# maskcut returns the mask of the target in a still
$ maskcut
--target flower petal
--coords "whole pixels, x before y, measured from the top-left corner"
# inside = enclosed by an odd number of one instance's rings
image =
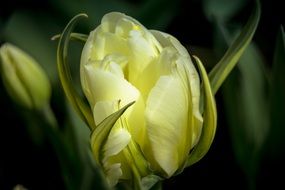
[[[119,76],[108,71],[98,68],[96,68],[94,64],[85,65],[85,70],[86,84],[87,82],[85,93],[91,106],[94,107],[94,104],[99,101],[108,101],[121,100],[121,105],[122,107],[129,103],[138,99],[140,93],[136,88],[127,81]]]
[[[187,95],[181,83],[180,79],[177,76],[171,75],[169,76],[162,76],[158,81],[154,88],[151,91],[147,102],[145,115],[146,119],[147,131],[154,158],[166,174],[167,176],[171,176],[178,168],[181,163],[184,162],[184,158],[181,158],[181,151],[183,151],[185,145],[186,133],[187,129],[188,111],[188,104]]]
[[[111,184],[116,184],[119,178],[122,179],[129,179],[131,174],[130,173],[127,159],[125,157],[124,151],[126,147],[127,147],[131,140],[131,136],[127,129],[122,124],[122,115],[114,124],[110,123],[112,119],[107,121],[111,116],[111,114],[116,114],[119,106],[118,102],[105,101],[101,101],[96,104],[93,111],[94,115],[94,119],[100,123],[96,129],[93,132],[91,136],[91,144],[94,155],[98,163],[101,163],[104,169],[105,173],[109,179]],[[119,163],[119,168],[113,166],[118,166]],[[117,117],[116,115],[112,117]],[[108,117],[106,121],[107,115]],[[100,142],[102,145],[101,147]],[[115,174],[111,173],[114,172]]]
[[[176,38],[166,33],[154,30],[151,30],[151,32],[156,38],[159,42],[164,48],[169,47],[175,48],[179,55],[177,60],[177,64],[183,65],[188,82],[191,93],[187,93],[192,95],[191,96],[192,102],[191,100],[192,113],[195,117],[194,124],[196,127],[192,128],[197,132],[193,132],[194,137],[193,135],[194,144],[196,144],[199,138],[201,130],[203,119],[199,109],[200,99],[200,85],[199,76],[197,71],[194,66],[187,50]]]
[[[129,70],[133,72],[129,72],[129,81],[134,84],[140,89],[140,85],[137,85],[139,81],[143,80],[144,77],[143,72],[149,65],[153,65],[156,60],[158,57],[161,50],[161,46],[160,45],[154,37],[146,30],[133,30],[130,32],[130,36],[128,42],[129,42],[129,46],[132,51],[130,51],[129,64]]]
[[[117,126],[112,129],[104,147],[103,162],[107,161],[108,158],[112,156],[116,155],[120,152],[127,146],[131,139],[131,135],[130,134],[126,129],[122,129],[122,128]]]
[[[115,164],[111,165],[106,168],[106,173],[107,181],[109,182],[110,186],[115,186],[118,182],[118,181],[122,175],[122,171],[120,162]]]

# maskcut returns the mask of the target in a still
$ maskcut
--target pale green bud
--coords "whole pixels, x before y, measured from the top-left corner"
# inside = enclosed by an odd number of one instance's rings
[[[13,100],[25,107],[32,109],[42,109],[49,101],[51,93],[51,88],[50,83],[46,74],[37,62],[29,55],[17,47],[11,44],[7,43],[2,45],[0,49],[1,69],[1,73],[4,84],[9,94]]]

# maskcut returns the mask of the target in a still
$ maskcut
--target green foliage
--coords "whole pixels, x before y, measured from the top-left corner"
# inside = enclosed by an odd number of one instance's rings
[[[247,23],[240,34],[235,40],[231,46],[229,46],[229,47],[224,55],[211,71],[209,74],[209,76],[214,95],[232,70],[239,60],[239,59],[250,42],[254,34],[258,24],[261,12],[259,3],[257,3],[255,8],[252,14]],[[217,23],[222,23],[222,21],[218,20]]]
[[[67,24],[67,25],[62,34],[60,37],[58,45],[57,54],[57,60],[58,70],[60,78],[61,83],[63,87],[65,94],[73,107],[77,112],[90,129],[90,130],[95,129],[95,124],[94,122],[92,113],[89,107],[84,101],[82,97],[77,93],[73,83],[67,58],[69,42],[70,38],[71,32],[75,24],[82,18],[86,17],[88,16],[84,14],[80,14],[76,16]]]
[[[225,105],[224,105],[233,145],[234,152],[237,160],[247,177],[249,184],[249,188],[256,189],[256,182],[261,162],[265,156],[280,155],[283,153],[285,143],[280,139],[284,139],[284,123],[284,109],[285,105],[284,98],[284,78],[282,72],[284,72],[284,33],[281,28],[277,42],[275,53],[273,68],[272,70],[266,67],[266,63],[263,56],[258,47],[255,43],[248,41],[248,47],[242,48],[244,52],[238,61],[237,67],[225,82],[222,89],[222,94]],[[225,51],[229,46],[229,48],[220,62],[224,59],[233,48],[230,47],[241,42],[242,31],[238,38],[235,38],[236,31],[241,31],[241,26],[236,26],[232,33],[233,23],[230,28],[228,23],[231,19],[225,19],[228,12],[220,12],[213,8],[211,12],[215,19],[211,20],[216,31],[214,37],[216,49]],[[212,75],[217,73],[218,64],[210,73],[210,78],[213,81],[213,85],[218,84]],[[232,9],[232,6],[227,7],[227,4],[224,4],[226,10]],[[259,17],[257,11],[251,19]],[[226,69],[221,69],[222,65],[219,69],[223,72],[227,72]],[[253,29],[255,30],[257,25],[255,25]],[[234,56],[238,51],[235,50]],[[248,25],[244,28],[249,28]]]
[[[205,98],[201,101],[205,103],[204,104],[203,111],[204,109],[204,120],[202,133],[199,142],[190,154],[187,162],[187,166],[189,166],[195,163],[201,159],[208,151],[213,141],[215,135],[217,122],[217,114],[216,105],[213,92],[212,91],[209,79],[201,61],[196,57],[194,57],[195,60],[199,69],[203,84],[202,90],[203,96],[201,97]]]
[[[269,146],[267,150],[271,156],[276,158],[281,155],[284,155],[285,151],[285,145],[284,141],[285,135],[285,98],[284,100],[285,94],[285,77],[284,73],[285,69],[285,34],[282,25],[279,32],[277,36],[276,43],[275,52],[273,60],[273,66],[271,74],[270,97],[270,105],[269,109],[270,119],[270,128],[268,140],[267,142]]]

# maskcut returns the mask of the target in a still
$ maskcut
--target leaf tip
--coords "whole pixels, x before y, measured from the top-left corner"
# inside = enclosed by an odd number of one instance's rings
[[[56,34],[58,35],[55,35],[51,37],[51,41],[54,41],[58,39],[59,37],[60,39],[60,34]]]

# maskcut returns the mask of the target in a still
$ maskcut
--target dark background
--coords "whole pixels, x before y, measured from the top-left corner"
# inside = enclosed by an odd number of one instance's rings
[[[0,116],[1,120],[0,145],[0,189],[6,190],[11,189],[17,184],[21,184],[30,189],[65,189],[61,174],[58,160],[49,142],[45,140],[37,145],[31,140],[30,135],[27,129],[24,125],[25,119],[18,114],[17,110],[22,108],[13,104],[12,100],[8,96],[2,83],[0,85]],[[207,154],[201,161],[187,169],[181,174],[165,181],[163,185],[164,189],[204,189],[208,188],[215,189],[248,189],[248,182],[244,171],[240,166],[235,156],[225,112],[222,92],[218,92],[216,96],[217,100],[218,116],[218,124],[216,136],[212,146]],[[169,3],[170,8],[161,16],[169,14],[170,18],[161,25],[154,23],[152,19],[159,9],[168,6],[168,1],[163,2],[167,5],[160,5],[154,6],[151,15],[143,15],[141,22],[149,28],[161,29],[168,33],[172,34],[191,50],[193,45],[193,51],[200,53],[196,47],[201,47],[212,55],[213,41],[213,27],[210,21],[206,17],[204,13],[201,1],[195,0],[190,1],[184,0],[175,2],[175,8],[173,3]],[[0,10],[0,31],[3,32],[13,14],[17,12],[25,12],[33,17],[46,18],[52,20],[55,27],[50,29],[51,34],[59,33],[71,17],[68,12],[64,12],[62,7],[51,1],[41,1],[31,0],[27,1],[11,0],[2,4]],[[269,69],[272,65],[272,59],[274,51],[276,36],[281,24],[284,23],[284,8],[279,1],[265,1],[261,1],[262,7],[262,17],[254,38],[255,43],[259,46]],[[284,188],[284,173],[285,169],[284,158],[284,154],[279,154],[275,157],[263,152],[256,182],[256,189],[280,189]],[[245,23],[252,9],[253,3],[249,2],[230,20],[242,24]],[[138,0],[134,1],[122,1],[129,3],[138,10],[143,1]],[[212,60],[205,64],[208,69],[218,60],[219,56],[213,56]],[[39,27],[49,31],[49,28],[43,22]],[[0,36],[1,43],[4,43],[7,39],[4,34]],[[91,27],[79,26],[83,31],[87,31]],[[31,38],[31,36],[23,31],[22,35]],[[58,116],[62,112],[59,109]],[[19,33],[21,33],[21,28],[19,28]],[[51,103],[56,104],[56,100]],[[57,109],[57,104],[53,106]],[[85,10],[77,10],[80,12]]]

